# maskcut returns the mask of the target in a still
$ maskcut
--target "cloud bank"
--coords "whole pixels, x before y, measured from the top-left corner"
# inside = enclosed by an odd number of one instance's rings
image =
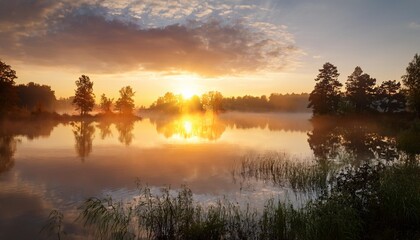
[[[191,72],[206,76],[233,75],[270,69],[280,70],[294,64],[294,58],[298,50],[295,45],[291,34],[287,32],[287,28],[263,21],[258,18],[266,10],[255,5],[226,3],[216,1],[186,0],[173,1],[153,0],[133,1],[135,0],[115,1],[64,0],[60,1],[46,0],[1,0],[0,5],[0,55],[29,64],[72,67],[85,71],[104,73],[113,73],[138,70],[166,72]]]

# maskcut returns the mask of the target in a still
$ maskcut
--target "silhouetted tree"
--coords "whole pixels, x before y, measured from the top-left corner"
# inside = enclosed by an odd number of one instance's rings
[[[406,101],[404,94],[401,91],[401,84],[395,80],[388,80],[388,81],[381,82],[383,83],[377,88],[377,94],[376,92],[377,100],[377,104],[383,112],[390,113],[398,111],[404,110]]]
[[[310,94],[309,99],[309,103],[308,107],[313,109],[313,114],[325,114],[336,113],[338,109],[338,105],[340,100],[340,89],[342,85],[338,80],[339,73],[338,72],[336,66],[328,62],[324,64],[322,69],[319,69],[319,73],[320,72],[315,80],[317,82],[314,89]]]
[[[216,91],[210,91],[207,93],[202,95],[201,101],[202,99],[203,108],[206,110],[210,110],[216,113],[224,109],[223,108],[222,103],[223,97],[221,93]]]
[[[123,114],[132,114],[132,112],[134,108],[134,102],[133,98],[135,93],[130,86],[125,86],[127,87],[123,87],[120,91],[119,90],[120,96],[116,102],[115,106],[116,110]]]
[[[105,113],[110,113],[113,111],[111,110],[114,99],[108,98],[107,98],[105,94],[103,94],[101,95],[100,106],[101,110]]]
[[[18,85],[16,89],[17,89],[18,101],[18,107],[25,108],[32,111],[36,110],[39,111],[47,110],[52,111],[56,103],[56,99],[54,91],[52,90],[50,86],[38,84],[31,82],[25,85]]]
[[[199,96],[195,95],[190,98],[190,99],[186,101],[185,106],[187,112],[198,112],[203,110],[201,100]]]
[[[150,109],[160,111],[167,113],[180,113],[182,109],[183,100],[181,95],[176,95],[171,92],[167,92],[164,96],[159,97],[150,107]]]
[[[420,55],[416,54],[415,55],[412,61],[411,61],[406,69],[406,74],[402,76],[402,81],[405,86],[407,89],[407,97],[408,103],[410,108],[419,115],[420,113]]]
[[[10,68],[12,67],[1,61],[0,62],[0,115],[1,115],[8,112],[13,106],[15,106],[17,99],[15,88],[14,89],[15,81],[16,77],[17,79],[16,72]]]
[[[376,79],[372,78],[367,74],[362,72],[364,71],[361,68],[357,66],[352,74],[348,78],[346,84],[346,96],[349,101],[354,107],[357,112],[364,112],[369,110],[372,108],[373,102],[375,95],[375,87]]]
[[[80,110],[81,115],[85,115],[93,109],[95,102],[94,98],[95,96],[93,92],[93,83],[88,76],[84,75],[83,75],[75,82],[77,87],[75,91],[75,96],[73,100],[73,104],[76,106],[76,110]]]
[[[297,94],[294,93],[290,94],[276,94],[274,93],[270,95],[269,99],[269,103],[270,109],[277,111],[300,112],[304,111],[308,111],[308,107],[307,109],[308,104],[309,94],[305,93]]]

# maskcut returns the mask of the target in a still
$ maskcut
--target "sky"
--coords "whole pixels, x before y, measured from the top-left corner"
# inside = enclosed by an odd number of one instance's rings
[[[75,82],[81,75],[88,75],[94,83],[94,91],[98,99],[102,93],[117,99],[119,89],[130,84],[136,92],[135,100],[137,105],[149,105],[158,97],[169,91],[186,95],[199,94],[213,90],[220,91],[224,96],[253,95],[310,92],[315,84],[314,80],[323,64],[329,62],[337,66],[340,74],[339,80],[344,83],[357,65],[379,82],[387,80],[400,80],[408,64],[416,53],[420,53],[420,0],[232,0],[227,1],[211,0],[118,0],[0,0],[0,59],[10,65],[17,73],[17,84],[32,82],[50,85],[58,97],[68,97],[74,94]]]

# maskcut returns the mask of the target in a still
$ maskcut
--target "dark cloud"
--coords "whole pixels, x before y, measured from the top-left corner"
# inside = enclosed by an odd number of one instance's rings
[[[4,15],[0,17],[0,26],[8,26],[5,31],[0,31],[0,53],[14,59],[33,64],[60,66],[70,66],[93,72],[113,73],[140,69],[154,71],[187,71],[209,76],[225,75],[258,70],[276,64],[279,68],[288,64],[295,49],[287,39],[272,39],[264,33],[263,29],[253,29],[240,22],[228,23],[220,19],[213,19],[205,21],[187,21],[181,24],[173,24],[162,27],[146,27],[137,23],[134,18],[130,18],[112,15],[108,9],[96,4],[91,4],[81,1],[77,4],[63,2],[59,4],[54,1],[13,1],[5,0],[1,8]],[[11,9],[9,13],[6,9]]]

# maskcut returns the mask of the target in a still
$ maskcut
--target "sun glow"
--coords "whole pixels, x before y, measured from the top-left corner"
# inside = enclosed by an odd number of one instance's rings
[[[186,120],[185,120],[183,124],[184,130],[186,134],[186,135],[190,136],[191,135],[193,130],[193,126],[191,122],[192,121]]]
[[[184,99],[189,99],[195,95],[199,95],[197,93],[197,91],[196,91],[190,87],[186,87],[181,90],[181,94]]]
[[[200,77],[198,76],[186,74],[185,75],[181,75],[176,77],[174,83],[176,84],[175,89],[174,88],[175,93],[180,94],[185,99],[189,99],[195,95],[201,95],[201,88],[198,84],[200,81]]]

